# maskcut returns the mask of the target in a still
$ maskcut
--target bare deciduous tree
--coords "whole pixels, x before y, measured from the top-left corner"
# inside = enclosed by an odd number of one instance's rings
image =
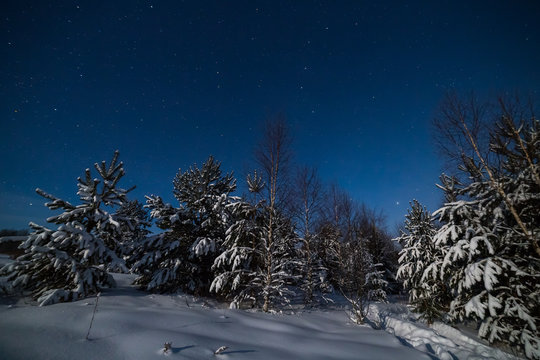
[[[478,161],[477,154],[478,153],[487,160],[489,155],[489,138],[488,127],[486,123],[486,116],[488,112],[488,106],[480,103],[473,94],[465,101],[460,98],[454,93],[448,93],[443,100],[439,107],[437,115],[433,122],[435,143],[438,149],[443,158],[447,161],[449,167],[453,169],[460,166],[466,161]],[[470,138],[473,138],[477,151],[471,143]]]
[[[303,287],[306,303],[311,303],[314,290],[321,285],[322,277],[317,275],[321,273],[324,269],[317,254],[315,243],[318,239],[318,235],[314,229],[315,224],[319,219],[321,215],[324,196],[322,184],[314,168],[302,167],[298,171],[295,177],[294,182],[292,214],[296,218],[297,226],[297,232],[302,242],[303,271],[304,275]]]
[[[282,210],[286,193],[288,192],[288,181],[287,173],[289,169],[291,157],[291,139],[284,115],[279,115],[275,118],[266,121],[262,140],[256,150],[255,155],[256,162],[261,169],[265,184],[266,198],[268,209],[266,223],[266,258],[264,258],[266,271],[265,286],[269,288],[273,285],[274,261],[273,256],[274,252],[275,242],[281,240],[276,237],[275,231],[276,219],[276,212]],[[264,298],[263,311],[268,311],[270,304],[270,291],[265,291]]]
[[[322,237],[320,255],[329,271],[330,281],[343,295],[350,302],[353,320],[357,322],[364,322],[367,301],[382,300],[373,298],[374,293],[383,296],[386,282],[383,278],[387,264],[397,261],[389,236],[383,231],[384,225],[384,216],[355,201],[344,191],[334,184],[329,190],[326,197],[325,211],[320,231]]]
[[[265,124],[263,136],[255,152],[255,158],[257,165],[261,168],[263,177],[265,181],[265,187],[268,204],[271,209],[276,209],[282,207],[289,189],[289,173],[292,156],[291,146],[292,142],[285,116],[281,114],[274,118],[268,119]]]
[[[481,104],[472,94],[468,99],[463,99],[454,94],[448,94],[440,107],[440,114],[434,121],[437,143],[442,152],[448,159],[460,161],[459,167],[465,170],[476,181],[486,178],[490,183],[492,187],[501,197],[521,230],[528,238],[536,254],[540,257],[540,247],[533,234],[522,220],[518,211],[501,184],[500,177],[500,170],[502,166],[497,150],[502,151],[510,144],[497,143],[497,139],[513,139],[514,145],[526,159],[537,183],[540,183],[540,179],[533,159],[537,150],[533,145],[526,146],[525,144],[536,144],[536,141],[525,141],[522,129],[524,122],[535,122],[534,112],[531,105],[527,112],[519,101],[519,97],[512,99],[499,98],[498,106],[491,106],[495,111],[488,113],[489,104]],[[498,124],[498,129],[510,137],[497,137],[493,132],[489,133],[489,129],[494,128],[488,124]]]

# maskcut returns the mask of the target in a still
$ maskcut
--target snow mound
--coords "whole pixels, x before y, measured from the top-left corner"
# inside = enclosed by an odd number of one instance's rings
[[[370,304],[368,315],[368,320],[372,323],[374,327],[379,328],[395,336],[404,344],[414,348],[426,354],[442,360],[469,359],[467,360],[486,359],[509,360],[518,358],[507,353],[479,342],[462,333],[461,331],[443,323],[437,322],[431,327],[417,320],[417,316],[409,311],[405,305],[401,304],[378,304]]]

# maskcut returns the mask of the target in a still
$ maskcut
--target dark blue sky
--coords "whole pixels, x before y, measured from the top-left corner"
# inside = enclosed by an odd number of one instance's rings
[[[43,206],[44,200],[33,192],[36,187],[76,202],[76,178],[96,161],[109,160],[114,150],[119,148],[126,170],[123,186],[138,185],[132,196],[142,201],[145,194],[158,194],[172,202],[172,180],[178,169],[202,162],[212,153],[222,164],[222,168],[241,177],[249,167],[264,119],[281,111],[286,114],[292,130],[296,163],[316,166],[325,182],[337,182],[356,198],[387,214],[389,227],[402,220],[411,199],[417,198],[434,211],[443,198],[435,188],[443,164],[431,140],[430,123],[445,91],[474,92],[491,98],[502,92],[518,90],[536,97],[540,90],[540,8],[537,1],[427,1],[423,2],[307,1],[26,1],[3,1],[0,10],[0,228],[24,228],[30,220],[43,224],[51,213]]]

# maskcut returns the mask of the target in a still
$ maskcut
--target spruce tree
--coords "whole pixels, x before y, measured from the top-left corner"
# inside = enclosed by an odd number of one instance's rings
[[[371,271],[366,274],[366,278],[367,298],[368,301],[381,302],[385,303],[388,300],[386,290],[388,286],[388,282],[384,279],[384,270],[379,270],[384,266],[381,264],[373,264]]]
[[[231,301],[231,307],[249,306],[260,307],[265,311],[288,304],[293,293],[291,286],[297,279],[294,272],[300,265],[295,255],[294,242],[295,238],[294,231],[291,221],[278,212],[271,216],[266,213],[273,210],[263,201],[257,201],[257,194],[261,189],[260,182],[252,182],[253,178],[248,177],[248,186],[255,195],[255,204],[242,200],[235,203],[231,208],[234,221],[227,231],[226,239],[223,245],[223,251],[216,259],[213,266],[216,274],[210,290]],[[268,241],[269,236],[267,220],[272,217],[272,241]]]
[[[223,244],[223,251],[215,260],[213,266],[216,275],[211,285],[210,290],[231,302],[231,308],[238,308],[243,305],[250,304],[255,307],[259,301],[261,290],[259,281],[264,253],[261,246],[264,233],[263,220],[259,211],[260,204],[253,205],[242,200],[233,204],[231,211],[234,221],[227,231],[225,240]]]
[[[90,169],[86,169],[85,178],[78,178],[78,195],[82,204],[75,205],[51,195],[40,189],[35,190],[38,194],[49,200],[45,205],[52,210],[62,210],[63,212],[46,220],[59,226],[55,231],[30,222],[33,231],[20,247],[26,252],[14,262],[3,267],[1,271],[12,281],[12,288],[30,292],[40,305],[46,305],[61,301],[76,300],[97,293],[103,286],[114,286],[114,281],[106,269],[127,271],[123,261],[106,245],[105,234],[109,242],[119,237],[120,225],[106,209],[111,207],[120,206],[126,202],[126,195],[129,191],[117,187],[119,181],[124,175],[123,163],[118,161],[119,154],[117,150],[108,166],[104,160],[101,164],[95,164],[95,168],[102,179],[92,178]]]
[[[439,267],[440,277],[449,284],[454,293],[449,312],[450,319],[457,321],[468,319],[480,322],[479,336],[486,339],[491,343],[503,342],[521,349],[528,358],[540,358],[540,281],[540,258],[536,250],[540,241],[540,182],[538,178],[540,153],[538,144],[539,134],[539,122],[535,118],[527,124],[516,125],[513,120],[503,114],[496,131],[492,133],[490,150],[500,161],[500,167],[487,166],[485,158],[475,159],[464,155],[462,169],[469,175],[470,183],[453,190],[457,193],[457,199],[447,204],[435,213],[443,225],[434,238],[437,244],[445,248],[446,254]]]
[[[442,317],[447,300],[446,287],[440,280],[437,271],[433,277],[428,269],[429,265],[442,260],[442,251],[435,244],[433,240],[436,231],[431,214],[417,200],[413,200],[406,216],[405,231],[396,240],[403,246],[399,254],[399,268],[397,272],[398,279],[402,280],[404,286],[409,292],[409,302],[412,306],[413,311],[420,313],[422,318],[429,324]]]

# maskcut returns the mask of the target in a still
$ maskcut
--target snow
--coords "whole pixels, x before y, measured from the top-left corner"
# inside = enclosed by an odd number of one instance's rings
[[[362,359],[453,359],[480,359],[484,358],[511,359],[510,355],[484,345],[464,335],[458,330],[442,324],[429,328],[417,322],[404,305],[394,304],[371,304],[369,318],[380,329],[375,329],[367,325],[359,326],[352,323],[344,310],[339,308],[304,311],[288,314],[269,314],[253,311],[231,310],[216,302],[185,295],[159,295],[142,292],[129,285],[133,280],[133,275],[113,274],[119,287],[102,291],[89,340],[85,340],[96,301],[95,297],[73,302],[40,307],[27,304],[24,300],[9,304],[4,301],[0,302],[0,352],[4,360],[37,358],[42,359],[158,359],[164,357],[190,359]],[[171,350],[163,353],[165,342],[171,342]],[[223,346],[229,347],[217,355],[213,353]]]
[[[0,243],[17,242],[21,242],[27,239],[29,237],[25,235],[26,236],[10,236],[0,237]]]
[[[496,359],[500,360],[509,359],[520,359],[500,350],[486,345],[478,340],[472,338],[461,331],[455,328],[440,322],[436,322],[430,327],[417,320],[417,316],[409,312],[406,306],[399,304],[371,304],[367,316],[368,320],[376,327],[384,330],[394,335],[398,338],[405,344],[432,356],[437,359],[447,360],[460,359]]]

